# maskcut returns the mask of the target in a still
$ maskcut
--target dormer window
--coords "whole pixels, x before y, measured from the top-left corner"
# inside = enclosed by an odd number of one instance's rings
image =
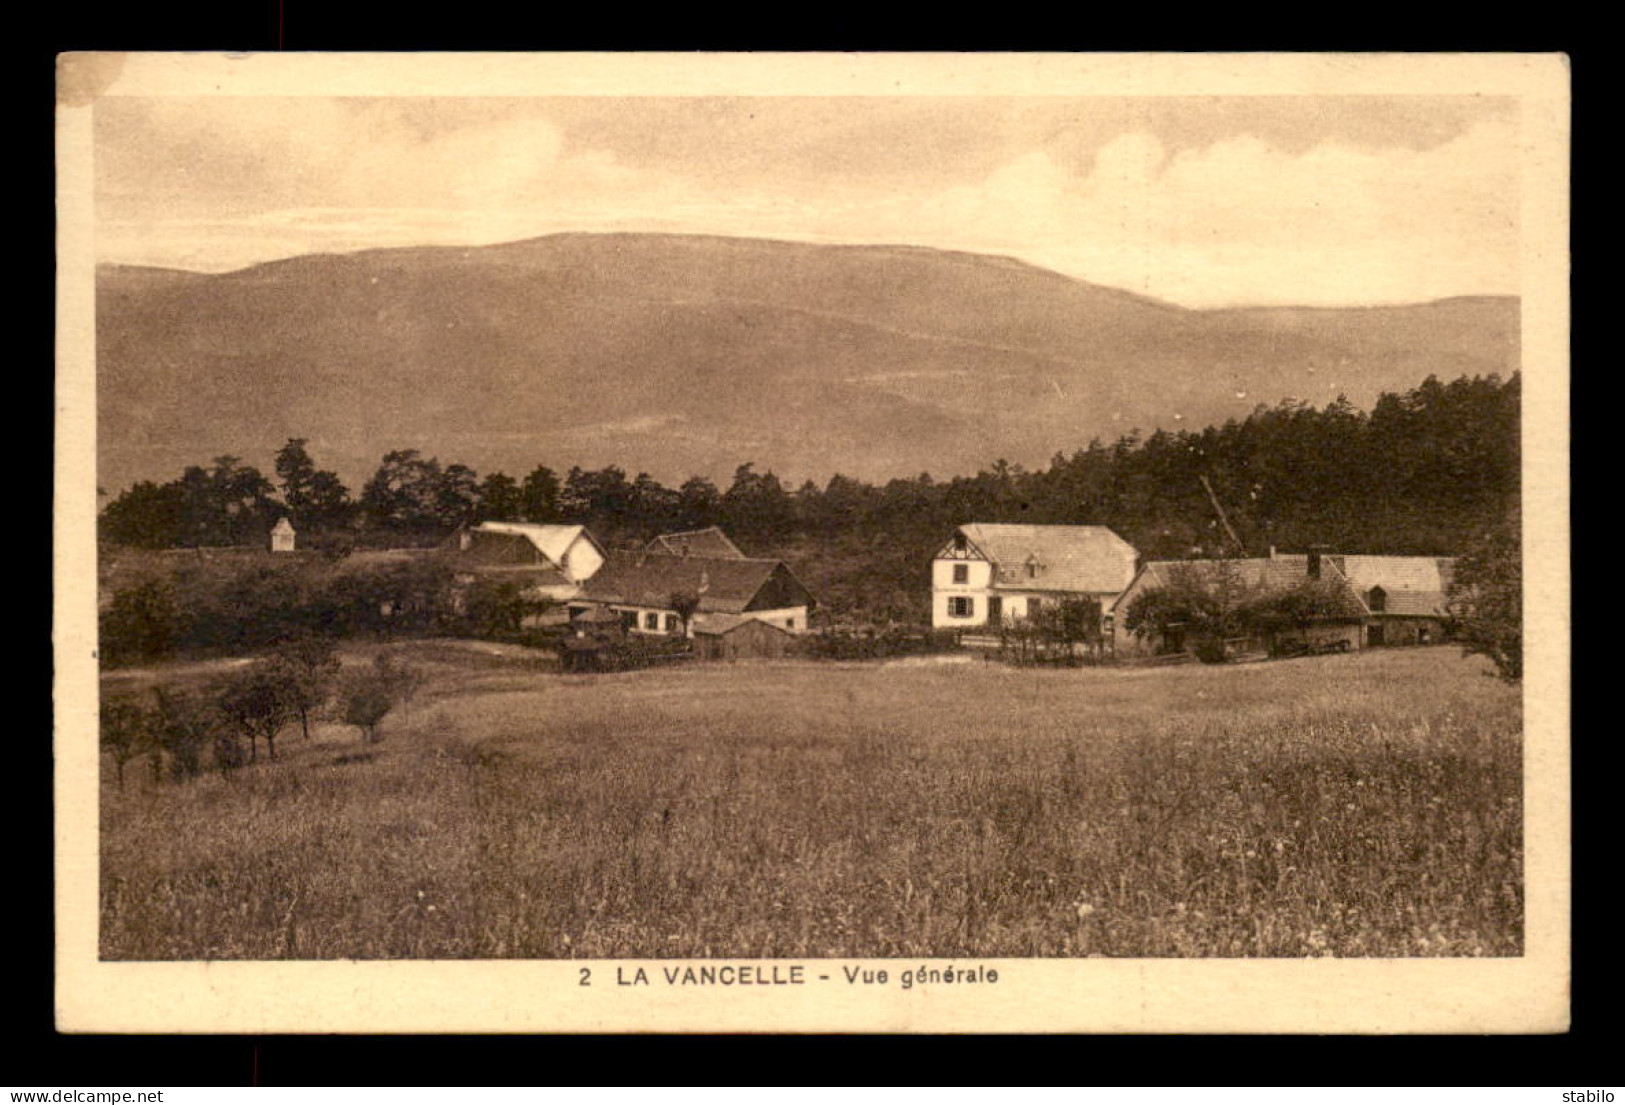
[[[1042,566],[1035,555],[1029,555],[1025,563],[1026,574],[1029,579],[1036,578]]]
[[[1385,611],[1387,594],[1384,589],[1379,586],[1374,586],[1368,594],[1368,605],[1371,611],[1375,613]]]

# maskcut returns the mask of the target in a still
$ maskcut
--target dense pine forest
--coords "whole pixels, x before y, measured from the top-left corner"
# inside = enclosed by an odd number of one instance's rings
[[[727,488],[697,475],[673,488],[613,465],[598,470],[537,468],[521,476],[441,462],[408,447],[389,453],[356,495],[296,438],[277,454],[274,479],[230,456],[191,468],[169,484],[138,483],[104,506],[99,534],[105,546],[156,548],[260,544],[278,516],[290,515],[303,547],[342,556],[351,549],[433,544],[461,524],[490,520],[585,523],[606,545],[635,546],[658,533],[720,524],[749,554],[786,558],[819,597],[827,617],[919,621],[925,608],[929,559],[954,525],[971,521],[1106,525],[1152,559],[1227,554],[1233,549],[1203,484],[1205,478],[1249,554],[1325,545],[1350,553],[1452,555],[1506,519],[1520,492],[1519,375],[1462,377],[1446,384],[1431,376],[1413,391],[1383,394],[1368,412],[1341,398],[1320,409],[1292,400],[1204,430],[1128,432],[1112,443],[1093,440],[1033,471],[998,459],[973,476],[897,478],[879,486],[840,475],[794,487],[754,462],[741,463]]]

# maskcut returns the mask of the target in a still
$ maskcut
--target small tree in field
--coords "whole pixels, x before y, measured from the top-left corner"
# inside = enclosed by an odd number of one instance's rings
[[[193,778],[202,771],[202,748],[216,743],[221,733],[220,715],[208,695],[165,690],[161,687],[154,689],[157,705],[151,732],[154,778],[160,773],[163,757],[167,755],[171,780],[178,782]]]
[[[422,681],[415,671],[399,663],[386,653],[381,653],[370,668],[351,671],[342,681],[339,695],[340,715],[345,723],[359,727],[367,743],[378,743],[382,738],[378,730],[387,715],[397,706],[410,699]]]
[[[123,789],[126,764],[150,746],[154,719],[152,713],[133,702],[124,700],[109,700],[102,703],[100,718],[100,747],[111,755],[115,764],[118,788]]]
[[[1075,655],[1076,645],[1083,644],[1088,646],[1098,655],[1103,645],[1101,605],[1097,600],[1070,597],[1061,599],[1052,610],[1046,609],[1047,621],[1046,629],[1057,642],[1065,646],[1069,658]]]
[[[1255,589],[1248,586],[1234,561],[1215,561],[1212,566],[1176,565],[1169,570],[1170,581],[1164,586],[1148,589],[1130,603],[1124,614],[1124,627],[1138,638],[1153,634],[1168,636],[1171,631],[1182,631],[1189,639],[1190,650],[1203,662],[1221,662],[1225,659],[1224,640],[1242,632],[1247,626],[1245,611],[1256,598]]]
[[[290,700],[284,680],[272,664],[267,661],[257,661],[245,670],[229,678],[222,687],[218,702],[220,710],[239,732],[248,738],[250,746],[250,762],[257,761],[257,739],[265,737],[271,759],[276,759],[274,741],[283,726],[293,719],[296,712]]]
[[[327,700],[340,669],[335,642],[330,638],[314,634],[300,634],[285,638],[277,644],[267,661],[270,671],[281,685],[285,699],[300,721],[302,736],[310,740],[309,719]]]
[[[1449,593],[1449,606],[1453,629],[1466,654],[1487,656],[1500,678],[1511,683],[1521,680],[1523,663],[1522,628],[1521,544],[1519,520],[1515,514],[1504,527],[1486,536],[1456,562]]]

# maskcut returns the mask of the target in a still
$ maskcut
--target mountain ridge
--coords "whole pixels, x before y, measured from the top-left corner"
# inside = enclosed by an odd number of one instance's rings
[[[219,274],[123,265],[98,266],[99,482],[113,491],[136,479],[166,479],[223,451],[263,466],[288,436],[308,437],[318,460],[358,486],[387,449],[413,447],[487,471],[615,464],[671,481],[695,472],[724,480],[740,462],[821,479],[837,471],[866,478],[970,472],[998,457],[1033,466],[1101,435],[1203,426],[1291,396],[1320,405],[1344,391],[1358,404],[1437,376],[1517,371],[1518,300],[1466,295],[1416,305],[1190,308],[1067,277],[1013,258],[916,247],[832,245],[715,236],[569,233],[480,247],[404,247],[286,258]]]

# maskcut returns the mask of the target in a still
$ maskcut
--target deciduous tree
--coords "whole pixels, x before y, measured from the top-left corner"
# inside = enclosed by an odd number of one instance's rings
[[[1503,525],[1483,535],[1456,563],[1449,594],[1449,604],[1454,631],[1467,655],[1484,655],[1494,665],[1497,675],[1510,683],[1521,680],[1523,665],[1522,627],[1523,619],[1521,523],[1515,510]]]

